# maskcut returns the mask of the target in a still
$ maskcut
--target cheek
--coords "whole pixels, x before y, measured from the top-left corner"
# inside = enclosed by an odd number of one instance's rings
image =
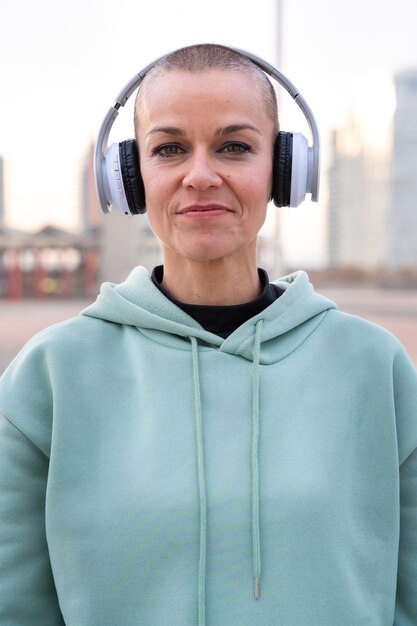
[[[270,198],[272,187],[272,166],[261,171],[257,171],[254,169],[245,173],[240,182],[241,195],[250,203],[265,205],[267,204]]]
[[[161,244],[168,245],[171,240],[173,235],[173,227],[167,216],[167,212],[162,210],[160,203],[155,203],[147,205],[147,214],[149,225],[153,233]]]
[[[147,206],[154,206],[152,205],[160,206],[165,204],[170,194],[170,187],[168,178],[155,171],[145,169],[144,171],[141,171],[145,192],[145,197]]]

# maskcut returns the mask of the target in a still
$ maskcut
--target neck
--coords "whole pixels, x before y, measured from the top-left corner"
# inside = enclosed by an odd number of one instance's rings
[[[243,263],[242,259],[236,260],[223,258],[212,261],[196,261],[185,258],[175,259],[175,263],[171,262],[170,256],[168,252],[164,256],[164,265],[163,286],[173,297],[182,302],[189,304],[220,306],[240,304],[251,301],[259,296],[261,292],[261,285],[256,265],[256,259],[251,263]]]

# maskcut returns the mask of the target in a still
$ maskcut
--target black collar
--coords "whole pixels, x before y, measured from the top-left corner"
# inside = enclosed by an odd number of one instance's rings
[[[261,312],[275,301],[284,292],[278,287],[270,283],[268,276],[265,270],[259,268],[258,272],[261,283],[263,287],[262,293],[255,299],[243,304],[222,306],[199,305],[184,303],[176,299],[162,286],[163,274],[163,265],[154,268],[151,277],[154,284],[166,297],[194,319],[206,330],[225,338],[245,322]]]

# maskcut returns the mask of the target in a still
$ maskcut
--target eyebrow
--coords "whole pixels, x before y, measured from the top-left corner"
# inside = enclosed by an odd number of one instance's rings
[[[226,136],[230,134],[244,130],[251,130],[261,135],[263,134],[258,128],[250,124],[233,124],[225,127],[219,128],[214,132],[218,136]],[[183,135],[183,131],[179,128],[175,127],[158,127],[153,128],[147,133],[147,137],[152,134],[157,133],[162,133],[170,135],[179,137]]]
[[[181,129],[174,127],[157,127],[153,128],[148,132],[146,136],[148,137],[150,135],[154,133],[158,133],[158,132],[170,135],[177,136],[182,136],[183,134],[181,130]]]
[[[259,134],[263,133],[256,127],[250,124],[233,124],[235,125],[230,125],[223,128],[216,129],[216,135],[223,136],[244,130],[251,130]]]

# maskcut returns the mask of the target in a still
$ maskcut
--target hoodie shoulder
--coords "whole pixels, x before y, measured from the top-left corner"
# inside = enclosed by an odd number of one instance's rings
[[[16,358],[25,358],[29,353],[36,352],[48,353],[50,350],[61,349],[66,345],[70,346],[90,337],[93,326],[93,320],[80,314],[75,316],[51,325],[41,330],[32,336],[24,345],[18,354]]]
[[[390,331],[386,328],[376,323],[356,315],[342,311],[338,309],[328,310],[327,323],[332,325],[339,330],[363,340],[366,339],[377,342],[381,347],[384,346],[395,351],[402,346],[397,337]]]

